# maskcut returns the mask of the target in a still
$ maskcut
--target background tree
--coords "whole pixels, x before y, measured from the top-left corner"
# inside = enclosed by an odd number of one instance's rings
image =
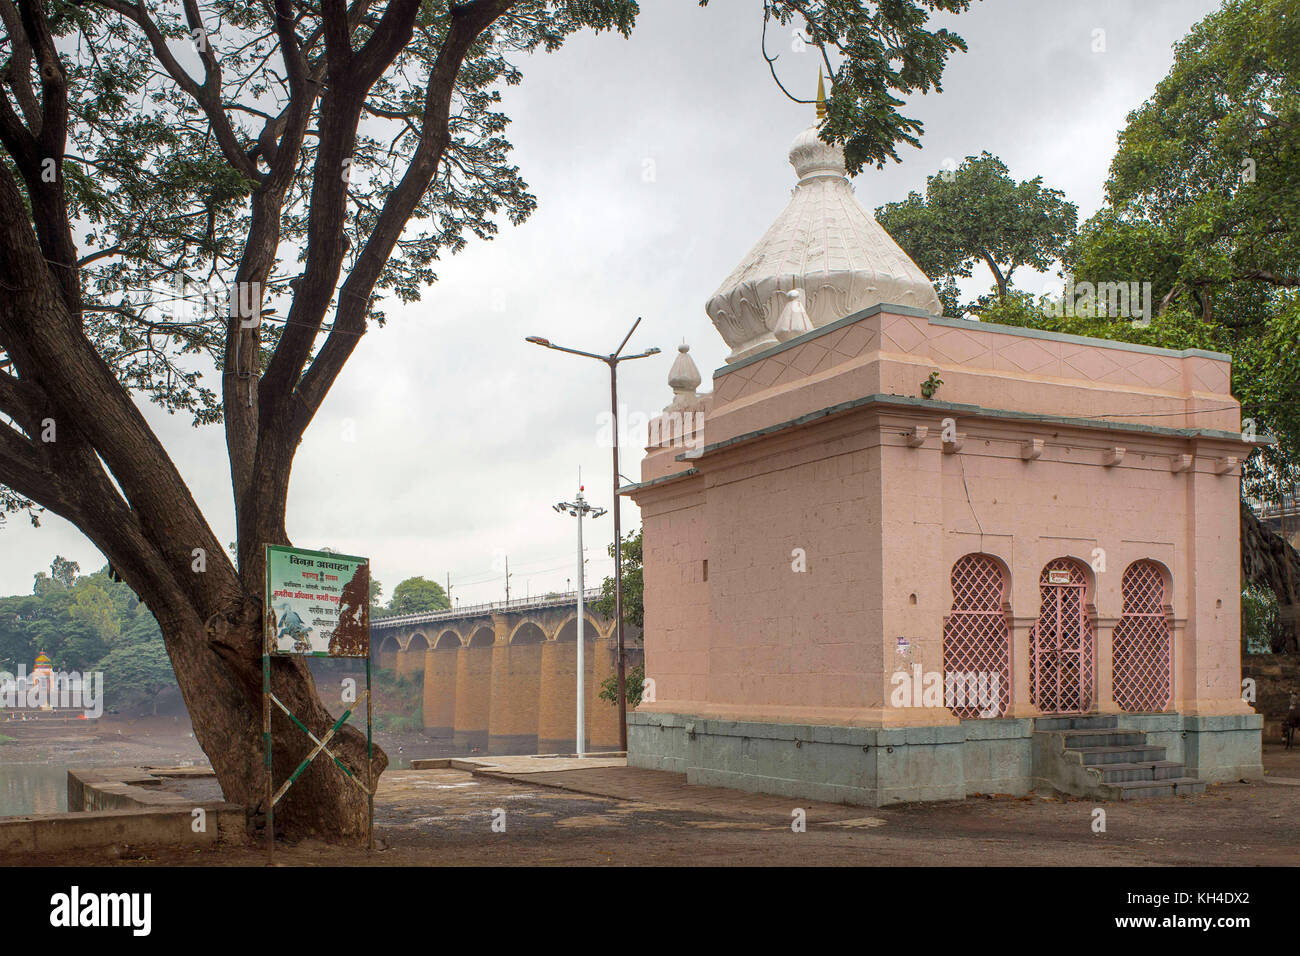
[[[0,277],[0,509],[51,510],[81,529],[156,616],[201,744],[228,799],[257,812],[263,791],[260,663],[265,545],[289,543],[284,518],[292,463],[303,435],[367,328],[384,321],[383,299],[412,302],[434,278],[433,261],[530,214],[536,202],[510,158],[499,90],[520,81],[519,55],[554,50],[580,28],[629,34],[638,8],[632,0],[386,0],[188,0],[174,5],[121,0],[0,0]],[[893,157],[896,142],[916,142],[922,126],[897,111],[907,93],[937,89],[947,55],[965,45],[949,31],[925,29],[930,11],[961,12],[970,0],[764,0],[764,21],[801,22],[835,76],[824,139],[845,144],[851,167]],[[132,395],[224,428],[237,535],[231,560]],[[289,832],[360,838],[365,828],[365,797],[330,766],[317,761],[288,793],[276,816]],[[281,656],[272,666],[272,687],[279,699],[319,736],[332,722],[304,661]],[[276,776],[286,778],[311,746],[305,735],[282,720],[275,731]],[[330,748],[360,775],[367,756],[362,736],[346,728]],[[205,554],[205,571],[194,571],[194,550]]]
[[[1193,27],[1175,49],[1175,62],[1150,99],[1128,116],[1106,186],[1108,203],[1082,227],[1063,259],[1075,281],[1151,281],[1160,316],[1150,333],[1115,324],[1109,334],[1177,347],[1199,347],[1233,354],[1233,392],[1258,435],[1274,434],[1278,444],[1255,450],[1243,469],[1243,493],[1249,501],[1300,501],[1300,248],[1300,10],[1294,0],[1230,1]],[[1280,605],[1300,606],[1300,555],[1243,508],[1243,568],[1249,582],[1272,591]],[[1300,650],[1300,620],[1281,621],[1277,650]]]
[[[387,609],[389,615],[419,613],[450,609],[450,602],[442,585],[421,576],[415,576],[404,580],[395,587]]]
[[[956,278],[970,277],[976,264],[985,264],[993,275],[999,304],[1007,297],[1015,270],[1025,265],[1043,272],[1062,255],[1076,227],[1077,207],[1065,200],[1063,192],[1043,187],[1041,176],[1017,184],[1002,161],[986,151],[979,156],[969,156],[954,170],[928,177],[925,196],[913,191],[903,200],[877,208],[875,218],[936,285],[946,312],[979,311],[988,300],[961,308],[956,304]]]
[[[1216,299],[1227,293],[1235,307],[1221,320],[1224,325],[1253,324],[1275,296],[1269,293],[1300,287],[1300,234],[1294,226],[1300,214],[1300,12],[1294,0],[1227,0],[1222,8],[1199,22],[1175,48],[1175,63],[1149,100],[1129,115],[1107,182],[1108,207],[1102,224],[1131,225],[1161,237],[1156,245],[1168,260],[1149,277],[1161,279],[1156,294],[1164,304],[1188,298],[1204,320],[1214,318]],[[1085,265],[1095,263],[1098,242],[1088,243]],[[1247,306],[1250,289],[1262,293],[1253,309]]]
[[[163,691],[175,686],[175,679],[161,639],[156,643],[128,644],[110,651],[100,662],[98,668],[105,674],[105,697],[116,707],[138,704],[151,705],[153,714],[157,714],[157,698]]]
[[[80,570],[78,563],[56,555],[51,564],[51,572],[47,575],[43,572],[38,572],[35,578],[33,593],[40,594],[53,590],[65,590],[71,588],[75,583]]]
[[[642,547],[642,528],[625,535],[622,545],[622,570],[623,574],[622,593],[625,626],[644,627]],[[611,619],[615,616],[615,585],[613,576],[606,576],[602,583],[602,596],[593,603],[593,609]],[[614,558],[614,546],[612,542],[607,548],[610,558]]]
[[[51,564],[51,577],[65,589],[73,587],[81,570],[77,562],[56,555]]]
[[[645,678],[644,665],[639,663],[627,671],[625,679],[625,689],[628,707],[635,709],[640,704],[644,690],[644,682]],[[618,701],[617,690],[617,675],[612,675],[607,677],[602,681],[598,696],[612,706],[617,706]]]
[[[121,708],[153,702],[160,691],[177,686],[160,629],[148,609],[125,584],[112,580],[106,568],[89,575],[78,576],[69,587],[53,584],[56,578],[43,574],[36,576],[48,583],[31,595],[0,597],[0,669],[13,671],[20,663],[30,669],[37,653],[49,653],[57,670],[88,672],[100,671],[104,673],[106,703]]]

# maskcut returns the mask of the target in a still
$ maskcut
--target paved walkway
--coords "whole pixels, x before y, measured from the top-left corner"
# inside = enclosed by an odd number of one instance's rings
[[[846,826],[878,825],[884,822],[872,809],[721,788],[687,784],[686,774],[627,767],[625,756],[582,757],[543,755],[504,756],[425,761],[426,769],[440,768],[469,771],[476,777],[504,781],[641,804],[652,807],[726,816],[760,816],[770,821],[788,816],[796,805],[807,813],[807,822]],[[1265,783],[1286,786],[1300,786],[1300,750],[1284,753],[1267,748]]]
[[[452,758],[446,763],[449,768],[488,772],[509,776],[528,776],[531,780],[533,775],[542,774],[547,775],[558,772],[599,768],[626,767],[626,759],[622,754],[608,757],[548,755],[503,756],[472,758]],[[413,770],[432,761],[417,761],[412,764]]]
[[[558,789],[577,793],[645,804],[656,807],[708,814],[758,816],[773,821],[789,818],[795,806],[804,810],[809,823],[859,824],[866,818],[877,823],[884,822],[869,815],[870,808],[834,804],[731,789],[687,784],[685,774],[628,767],[624,759],[602,761],[602,767],[562,768],[547,772],[526,765],[527,769],[483,767],[474,774],[524,784]]]

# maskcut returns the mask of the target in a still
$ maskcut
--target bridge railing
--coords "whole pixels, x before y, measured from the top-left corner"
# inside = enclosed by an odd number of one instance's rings
[[[527,597],[508,601],[489,602],[432,612],[425,612],[373,619],[370,626],[372,631],[409,625],[431,623],[485,615],[490,613],[562,606],[577,603],[577,590],[548,597]],[[602,597],[602,588],[592,588],[584,591],[584,603],[590,604]]]

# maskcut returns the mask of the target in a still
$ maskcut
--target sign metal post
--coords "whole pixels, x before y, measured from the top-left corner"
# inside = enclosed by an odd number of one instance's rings
[[[368,558],[277,546],[267,546],[263,668],[263,732],[266,756],[265,810],[268,862],[274,862],[274,807],[321,753],[325,753],[346,778],[367,794],[367,846],[373,850],[374,813],[373,720],[369,627],[369,567]],[[365,783],[327,746],[359,706],[362,701],[354,701],[322,737],[318,737],[273,693],[271,659],[277,655],[365,659],[366,685],[365,689],[367,765]],[[274,704],[315,745],[277,790],[274,781],[272,718]]]

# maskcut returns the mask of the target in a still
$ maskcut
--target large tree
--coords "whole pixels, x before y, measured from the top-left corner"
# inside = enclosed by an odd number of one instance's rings
[[[1001,159],[985,151],[979,156],[969,156],[955,168],[928,177],[925,195],[912,191],[906,199],[877,208],[876,218],[931,280],[938,280],[946,311],[957,312],[955,279],[971,276],[976,265],[987,266],[994,281],[998,303],[1006,299],[1015,271],[1022,266],[1043,270],[1061,256],[1076,227],[1077,207],[1065,199],[1061,191],[1044,187],[1041,176],[1017,183]],[[965,309],[978,311],[983,302]]]
[[[440,583],[426,579],[422,576],[416,576],[404,580],[394,588],[387,610],[387,614],[396,615],[436,611],[450,609],[450,602],[446,592]]]
[[[1251,501],[1300,501],[1300,213],[1300,3],[1295,0],[1231,0],[1201,21],[1176,45],[1174,64],[1147,101],[1129,115],[1106,185],[1107,204],[1082,227],[1063,259],[1076,282],[1150,282],[1162,320],[1151,335],[1172,335],[1174,342],[1233,353],[1233,387],[1251,431],[1276,437],[1276,444],[1254,451],[1244,469],[1243,493]],[[1243,515],[1243,570],[1248,580],[1274,591],[1279,603],[1291,606],[1279,650],[1300,650],[1300,556],[1252,515]]]
[[[200,744],[209,756],[227,799],[256,810],[263,799],[260,668],[264,546],[288,543],[284,517],[292,464],[301,438],[369,325],[383,323],[382,301],[417,299],[440,256],[528,216],[536,203],[510,159],[498,90],[519,81],[522,54],[555,50],[577,29],[630,31],[638,8],[632,0],[181,0],[0,0],[0,377],[0,500],[7,509],[49,509],[82,530],[157,617]],[[884,163],[898,142],[915,142],[922,126],[897,112],[905,94],[938,88],[947,56],[965,45],[949,31],[926,29],[931,12],[961,13],[970,0],[764,0],[764,22],[796,23],[835,70],[825,138],[847,144],[850,164]],[[138,405],[139,398],[223,427],[238,539],[229,556]],[[365,796],[322,759],[290,791],[275,816],[292,832],[357,837],[365,831]],[[333,723],[302,660],[277,657],[271,678],[276,695],[318,736]],[[285,780],[311,744],[284,719],[275,731],[276,777]],[[365,780],[365,740],[349,728],[330,747]],[[219,306],[205,292],[229,289],[229,303]]]
[[[1174,65],[1150,98],[1129,116],[1107,181],[1108,208],[1102,213],[1121,227],[1138,228],[1153,239],[1166,264],[1148,277],[1161,280],[1156,293],[1165,304],[1187,296],[1204,319],[1214,318],[1216,299],[1226,293],[1239,299],[1255,289],[1265,302],[1273,291],[1300,288],[1300,88],[1300,4],[1295,0],[1227,0],[1221,9],[1202,19],[1176,47]],[[1233,308],[1221,321],[1239,325],[1258,319],[1258,309]]]

